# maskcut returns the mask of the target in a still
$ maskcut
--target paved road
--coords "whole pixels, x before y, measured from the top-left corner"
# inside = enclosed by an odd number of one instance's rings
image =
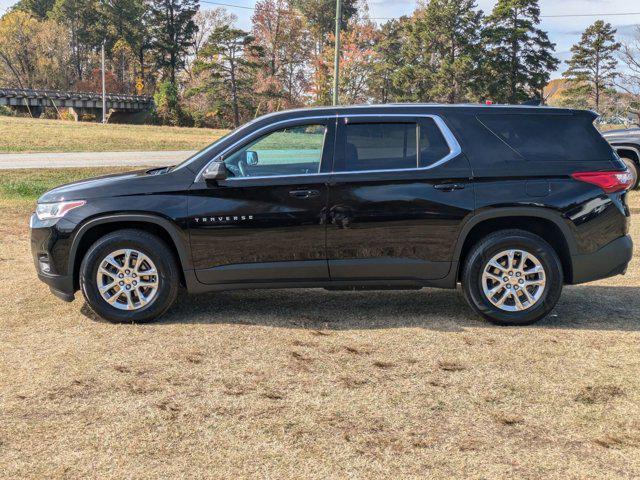
[[[68,168],[122,166],[157,166],[174,165],[189,157],[196,152],[190,151],[153,151],[151,152],[106,152],[40,153],[0,154],[0,169],[41,168]]]

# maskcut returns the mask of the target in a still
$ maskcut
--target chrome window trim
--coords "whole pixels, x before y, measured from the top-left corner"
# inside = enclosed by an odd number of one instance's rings
[[[386,118],[390,117],[401,118],[431,118],[439,129],[449,146],[450,152],[439,160],[427,166],[401,169],[387,169],[334,172],[323,172],[304,174],[243,177],[229,177],[226,182],[247,181],[258,179],[273,179],[295,177],[309,177],[339,175],[347,175],[377,173],[408,172],[415,172],[426,171],[441,166],[462,153],[461,146],[449,128],[439,115],[433,114],[415,114],[407,113],[389,114],[360,113],[356,114],[334,114],[318,116],[298,117],[272,123],[252,132],[248,137],[279,125],[310,120],[344,119],[365,117],[373,119],[379,117]],[[225,149],[201,169],[196,178],[196,182],[201,181],[203,172],[213,163],[218,161],[231,150],[247,141],[247,135]]]

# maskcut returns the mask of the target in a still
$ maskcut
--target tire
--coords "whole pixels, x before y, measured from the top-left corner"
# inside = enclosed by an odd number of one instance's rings
[[[546,316],[555,306],[561,294],[563,283],[563,275],[561,263],[556,252],[545,240],[534,234],[521,230],[512,229],[498,231],[483,238],[471,249],[465,263],[462,277],[463,289],[467,301],[476,312],[492,323],[505,326],[518,326],[532,324]],[[499,255],[511,251],[515,251],[514,263],[518,268],[507,269],[508,257]],[[504,269],[489,267],[489,262],[499,256],[497,262]],[[494,302],[500,303],[503,295],[507,297],[499,308]],[[497,291],[490,301],[489,294],[495,289]],[[521,263],[525,257],[524,266],[517,263],[519,258]],[[525,252],[530,256],[521,255],[517,252]],[[503,270],[505,274],[496,275]],[[545,285],[539,287],[543,280]],[[510,311],[504,309],[520,309]]]
[[[80,287],[87,303],[93,312],[104,319],[116,323],[134,323],[151,321],[162,315],[175,301],[179,286],[179,268],[172,251],[160,238],[141,230],[128,229],[114,232],[102,237],[91,246],[83,258],[80,268]],[[106,287],[112,284],[112,280],[118,284],[103,295],[99,289],[99,282]],[[131,269],[125,270],[124,258],[130,258]],[[118,253],[111,261],[107,261],[107,255]],[[125,275],[125,271],[129,273],[123,278],[117,278],[121,275]],[[107,295],[112,304],[108,303]]]
[[[632,185],[631,190],[638,189],[640,181],[639,174],[639,167],[632,159],[621,157],[621,159],[625,164],[633,176],[634,182]]]

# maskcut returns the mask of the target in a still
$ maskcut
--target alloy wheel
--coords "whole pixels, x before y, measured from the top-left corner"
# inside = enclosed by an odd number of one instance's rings
[[[527,310],[536,304],[544,293],[546,282],[546,275],[543,265],[537,257],[527,251],[519,249],[508,249],[500,252],[492,257],[485,265],[482,276],[482,289],[486,298],[498,309],[509,312],[515,312]]]
[[[102,298],[110,305],[121,310],[138,310],[150,304],[156,298],[159,282],[158,274],[155,264],[146,254],[134,249],[119,249],[109,254],[100,262],[96,277],[97,287]]]

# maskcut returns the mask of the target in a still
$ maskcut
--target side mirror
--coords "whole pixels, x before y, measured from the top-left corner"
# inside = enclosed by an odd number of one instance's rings
[[[245,160],[247,165],[250,166],[255,166],[259,164],[258,153],[255,151],[246,151],[245,154]]]
[[[226,165],[221,161],[211,163],[204,171],[203,174],[203,178],[208,181],[217,181],[224,180],[228,177]]]

